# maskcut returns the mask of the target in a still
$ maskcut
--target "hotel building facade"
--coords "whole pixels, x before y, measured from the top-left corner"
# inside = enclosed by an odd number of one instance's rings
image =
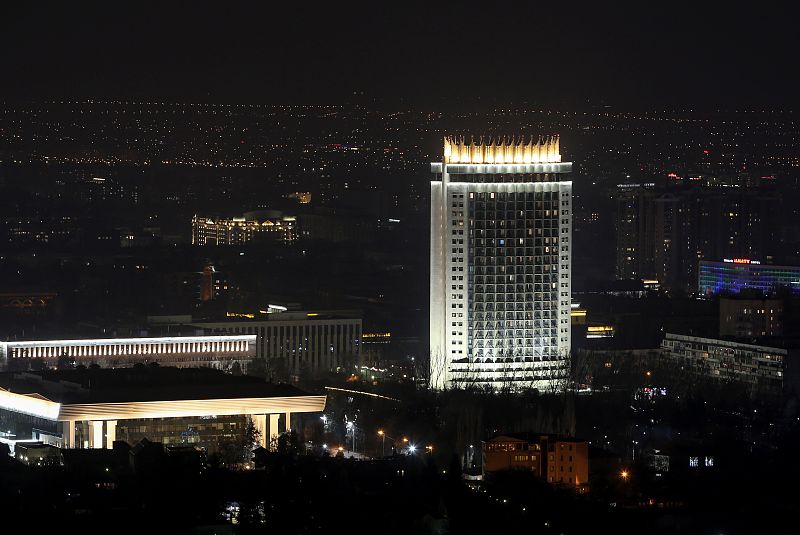
[[[287,243],[292,243],[298,238],[296,217],[285,215],[277,211],[259,211],[245,213],[243,217],[225,218],[214,218],[195,215],[192,219],[192,244],[200,246],[209,245],[241,245],[254,240],[262,239]]]
[[[442,162],[431,163],[435,179],[431,183],[430,307],[430,385],[436,389],[473,386],[518,390],[534,388],[549,391],[561,389],[568,378],[570,338],[572,183],[566,178],[573,164],[561,161],[559,137],[553,136],[530,141],[502,139],[476,142],[446,137]]]
[[[749,291],[766,295],[773,294],[784,288],[795,295],[800,295],[800,266],[783,266],[762,264],[760,261],[744,258],[725,259],[721,262],[707,261],[699,261],[698,290],[700,294],[708,296],[723,293],[737,294],[743,292]]]

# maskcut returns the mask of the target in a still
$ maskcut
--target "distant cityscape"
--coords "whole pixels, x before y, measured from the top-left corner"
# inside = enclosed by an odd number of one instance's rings
[[[726,512],[751,499],[737,494],[743,480],[760,489],[797,471],[793,450],[798,434],[800,290],[800,132],[792,112],[768,109],[627,111],[587,104],[585,110],[510,109],[464,112],[379,108],[368,105],[278,106],[214,103],[54,100],[4,104],[0,116],[0,197],[5,245],[0,252],[0,469],[0,497],[17,511],[33,511],[34,487],[46,480],[47,519],[102,518],[143,507],[167,513],[156,474],[165,473],[188,497],[207,492],[210,505],[199,510],[194,498],[177,498],[174,507],[195,526],[236,525],[330,529],[335,508],[362,500],[375,506],[363,518],[378,522],[383,500],[397,504],[414,491],[402,529],[478,526],[481,534],[534,525],[540,533],[577,533],[618,524],[621,532],[658,532],[666,514],[680,523],[732,527]],[[737,512],[747,529],[757,526],[760,513]],[[773,497],[752,498],[765,509]]]

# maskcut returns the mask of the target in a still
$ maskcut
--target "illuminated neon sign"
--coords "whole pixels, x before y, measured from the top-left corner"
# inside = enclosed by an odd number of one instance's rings
[[[761,264],[761,262],[757,260],[753,260],[744,258],[739,258],[727,259],[722,260],[727,263],[742,264]]]

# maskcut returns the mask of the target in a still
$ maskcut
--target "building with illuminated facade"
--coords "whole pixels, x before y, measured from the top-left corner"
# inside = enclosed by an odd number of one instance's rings
[[[765,295],[776,293],[783,288],[789,290],[792,294],[800,295],[800,266],[783,266],[763,264],[759,261],[746,258],[729,258],[721,262],[699,261],[698,291],[702,295],[713,295],[721,293],[727,293],[736,294],[747,291],[758,293]]]
[[[192,244],[201,246],[206,245],[242,245],[254,240],[275,241],[289,243],[293,242],[298,238],[298,234],[295,216],[285,215],[277,211],[246,212],[243,217],[231,218],[214,218],[195,215],[192,219]]]
[[[261,446],[269,447],[271,438],[297,425],[292,415],[324,411],[326,397],[307,394],[290,385],[265,383],[263,379],[246,376],[237,376],[206,368],[189,369],[145,367],[141,369],[98,369],[0,373],[0,416],[4,430],[0,441],[14,445],[20,442],[39,442],[65,448],[111,448],[114,440],[123,440],[132,445],[144,438],[168,445],[187,444],[214,451],[220,442],[240,438],[251,420],[258,432]]]
[[[495,437],[483,443],[483,461],[482,470],[484,474],[491,474],[496,472],[516,470],[529,472],[553,485],[570,487],[582,491],[588,489],[589,469],[588,442],[562,436],[527,433],[511,433]]]
[[[72,365],[96,365],[109,368],[131,367],[137,364],[157,363],[164,366],[184,367],[208,367],[225,370],[230,369],[236,362],[244,372],[256,353],[256,336],[243,334],[218,336],[189,336],[55,340],[0,342],[0,369],[18,370],[30,368],[34,361],[50,368],[60,366],[65,361]]]
[[[314,375],[325,372],[332,372],[360,364],[362,352],[362,320],[358,311],[287,311],[282,307],[273,306],[268,310],[251,313],[231,313],[222,321],[195,322],[191,325],[210,334],[227,335],[256,335],[255,357],[265,360],[268,370],[279,362],[285,365],[289,374],[295,376],[305,372]]]
[[[524,141],[509,139],[471,141],[446,137],[442,162],[431,163],[435,178],[431,183],[430,307],[430,385],[437,389],[475,385],[495,389],[561,389],[567,377],[571,337],[570,331],[572,183],[566,178],[573,164],[561,161],[559,137],[555,136]]]

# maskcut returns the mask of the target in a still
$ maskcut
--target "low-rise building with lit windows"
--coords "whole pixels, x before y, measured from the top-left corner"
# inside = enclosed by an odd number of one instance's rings
[[[130,367],[138,363],[180,367],[209,367],[226,370],[231,368],[236,363],[244,372],[256,353],[256,336],[244,334],[231,335],[82,339],[20,341],[0,342],[0,369],[20,370],[35,367],[55,367],[66,364],[87,366],[93,364],[103,367]]]
[[[90,369],[0,373],[0,418],[5,426],[1,441],[12,444],[36,441],[64,448],[111,448],[114,440],[123,440],[133,445],[143,438],[168,445],[187,444],[214,451],[221,442],[240,439],[252,421],[261,447],[270,447],[270,441],[280,433],[298,426],[297,414],[323,412],[327,397],[308,394],[290,385],[266,383],[263,379],[247,376],[236,376],[208,368],[183,369],[179,368],[145,367],[126,369]]]
[[[362,352],[363,357],[362,361],[365,365],[372,366],[380,366],[386,359],[389,347],[392,340],[392,332],[366,332],[362,334],[363,347]]]
[[[202,329],[209,334],[246,335],[257,335],[255,358],[266,360],[268,368],[277,358],[285,363],[289,373],[296,376],[304,372],[315,374],[361,364],[362,356],[362,320],[358,311],[288,311],[283,307],[273,306],[266,310],[249,313],[229,313],[223,321],[205,321],[192,323],[193,327]]]
[[[783,328],[784,302],[780,299],[753,299],[731,298],[722,297],[719,301],[719,315],[720,321],[719,334],[723,337],[746,338],[783,336]]]
[[[248,212],[241,217],[227,218],[218,218],[195,215],[192,219],[192,244],[201,246],[206,245],[241,245],[254,240],[276,241],[288,243],[294,242],[298,236],[296,217],[271,210]]]
[[[589,477],[588,442],[572,438],[554,435],[527,433],[512,433],[497,436],[483,443],[483,471],[485,475],[500,471],[519,470],[530,472],[551,484],[572,487],[582,491],[587,489]]]
[[[667,333],[661,345],[662,357],[690,375],[727,381],[738,382],[750,387],[753,394],[768,394],[779,395],[784,391],[789,349],[720,339],[698,337]]]

